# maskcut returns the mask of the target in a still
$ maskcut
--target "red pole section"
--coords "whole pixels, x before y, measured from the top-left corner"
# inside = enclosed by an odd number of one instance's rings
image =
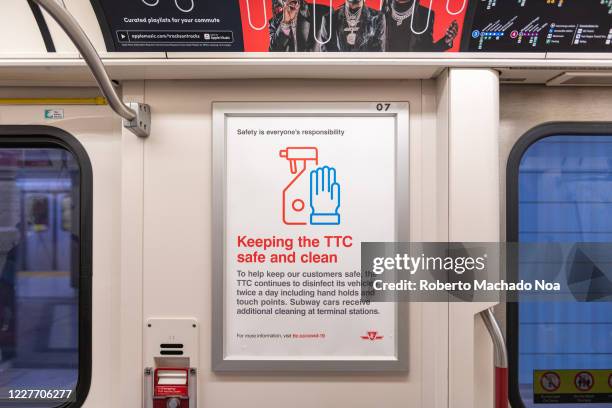
[[[495,408],[508,408],[508,402],[509,398],[508,393],[508,368],[499,367],[495,367]]]
[[[484,323],[491,337],[494,348],[495,385],[494,408],[508,408],[508,360],[507,351],[503,334],[495,317],[492,307],[480,313]]]

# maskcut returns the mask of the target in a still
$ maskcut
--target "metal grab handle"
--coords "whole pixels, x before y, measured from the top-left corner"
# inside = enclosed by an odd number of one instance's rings
[[[503,334],[493,313],[493,309],[490,308],[479,313],[492,339],[494,348],[495,382],[495,408],[508,408],[508,354]]]
[[[32,0],[50,14],[51,16],[65,32],[74,44],[80,53],[90,69],[102,93],[107,100],[111,108],[120,116],[125,119],[124,126],[140,137],[147,137],[150,132],[150,110],[148,106],[143,104],[129,104],[133,107],[131,107],[123,103],[116,90],[97,52],[87,36],[77,21],[67,10],[54,0]]]
[[[190,398],[189,403],[189,408],[197,408],[197,393],[198,385],[197,368],[189,368],[189,394]]]
[[[151,366],[144,369],[144,374],[143,379],[144,383],[143,390],[143,404],[144,408],[153,408],[153,400],[152,395],[153,397],[154,383],[154,370]]]

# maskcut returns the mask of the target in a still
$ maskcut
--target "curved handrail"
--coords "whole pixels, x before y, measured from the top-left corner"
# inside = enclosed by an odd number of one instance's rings
[[[83,57],[90,69],[104,96],[113,110],[120,116],[128,121],[132,121],[137,117],[137,113],[132,109],[125,105],[119,96],[97,52],[87,36],[73,16],[55,0],[32,0],[36,3],[51,15],[51,16],[67,34]]]
[[[479,313],[491,337],[494,348],[495,382],[495,408],[508,408],[508,354],[503,334],[495,317],[492,307]]]
[[[125,104],[119,96],[109,75],[101,59],[93,45],[76,20],[66,9],[54,0],[32,0],[42,8],[47,11],[69,37],[79,51],[93,75],[103,95],[106,99],[110,107],[120,116],[124,119],[123,126],[139,137],[149,137],[151,130],[151,111],[148,105],[141,103],[135,103]]]

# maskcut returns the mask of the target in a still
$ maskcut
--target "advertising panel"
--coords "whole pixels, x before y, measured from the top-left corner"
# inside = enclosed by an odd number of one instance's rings
[[[384,52],[612,52],[612,0],[533,0],[511,1],[487,0],[233,0],[229,1],[197,0],[92,0],[109,51],[272,52],[277,53]]]

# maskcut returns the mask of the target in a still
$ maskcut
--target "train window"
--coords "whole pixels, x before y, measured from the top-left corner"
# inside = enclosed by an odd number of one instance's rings
[[[91,168],[85,152],[76,139],[54,128],[32,127],[28,129],[12,127],[0,127],[0,407],[31,406],[48,408],[81,404],[88,390],[91,371],[91,191]]]
[[[599,123],[591,124],[547,124],[530,131],[515,146],[508,163],[508,216],[507,229],[509,242],[612,242],[612,125]],[[612,304],[603,302],[526,302],[508,305],[508,343],[510,355],[510,390],[512,407],[537,407],[556,406],[561,403],[568,407],[589,406],[597,407],[610,406],[609,396],[593,394],[588,397],[583,396],[593,387],[593,374],[612,369]],[[556,401],[540,398],[541,389],[555,395]],[[607,382],[609,371],[602,372]],[[598,384],[607,389],[608,384]]]

